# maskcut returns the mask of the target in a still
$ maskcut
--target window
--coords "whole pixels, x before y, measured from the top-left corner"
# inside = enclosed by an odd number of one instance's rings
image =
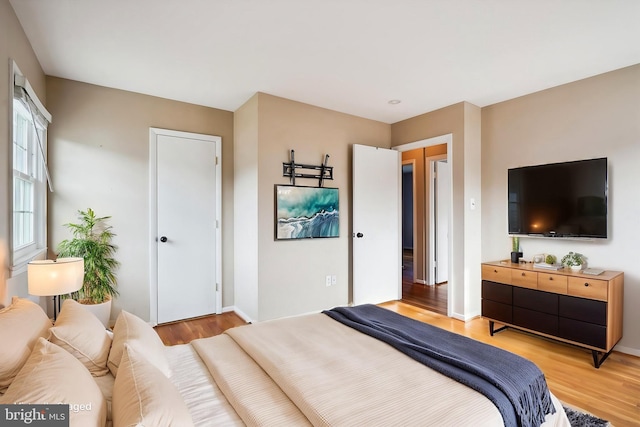
[[[47,176],[45,159],[47,136],[47,127],[50,117],[25,79],[18,72],[14,71],[15,86],[12,107],[13,122],[12,133],[12,162],[13,188],[11,225],[12,269],[13,274],[20,273],[26,269],[26,264],[35,257],[45,252],[46,248],[46,186]]]

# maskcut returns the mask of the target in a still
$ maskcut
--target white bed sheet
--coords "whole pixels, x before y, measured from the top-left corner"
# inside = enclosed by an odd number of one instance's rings
[[[190,412],[195,426],[245,426],[242,421],[213,380],[206,366],[190,344],[167,346],[165,349],[172,373],[170,379],[182,396]]]

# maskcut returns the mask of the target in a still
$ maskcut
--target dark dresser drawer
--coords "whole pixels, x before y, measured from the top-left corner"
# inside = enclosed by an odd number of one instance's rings
[[[599,368],[601,363],[605,360],[622,337],[624,290],[624,272],[604,270],[597,278],[565,269],[554,271],[546,271],[529,264],[512,263],[507,260],[482,263],[482,315],[488,322],[490,336],[506,328],[520,329],[590,349],[592,354],[595,368]],[[495,323],[504,324],[496,329]]]
[[[519,307],[513,306],[513,324],[517,326],[552,335],[558,335],[558,319],[557,315],[554,315]]]
[[[561,295],[559,297],[559,316],[562,317],[581,321],[599,325],[606,326],[607,322],[607,302]]]
[[[500,284],[492,281],[482,280],[482,298],[505,304],[512,304],[512,286],[508,285]]]
[[[499,321],[510,323],[512,323],[512,306],[509,304],[505,304],[486,299],[482,299],[482,316],[490,318]]]
[[[606,338],[607,330],[606,326],[602,326],[576,320],[559,317],[559,327],[558,336],[567,339],[588,345],[594,346],[600,348],[606,348]]]
[[[513,305],[519,307],[525,308],[557,316],[558,312],[558,294],[557,294],[517,287],[513,289]]]

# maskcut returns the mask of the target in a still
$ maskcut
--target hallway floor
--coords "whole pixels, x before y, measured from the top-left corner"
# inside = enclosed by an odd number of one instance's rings
[[[402,302],[414,305],[440,314],[447,315],[447,306],[448,286],[447,282],[431,286],[418,283],[414,283],[413,272],[413,260],[411,251],[404,251],[403,255],[402,298]]]

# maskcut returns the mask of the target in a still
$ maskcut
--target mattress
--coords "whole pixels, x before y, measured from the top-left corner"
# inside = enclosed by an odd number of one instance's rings
[[[355,425],[461,425],[490,426],[503,425],[502,417],[496,407],[483,395],[413,360],[384,343],[341,324],[321,313],[260,323],[231,329],[221,336],[193,341],[192,346],[203,361],[230,405],[234,407],[237,415],[248,425],[300,425],[311,424],[317,426]],[[556,413],[547,415],[544,427],[568,427],[569,423],[559,401],[553,397]]]
[[[165,349],[172,373],[170,379],[177,388],[190,412],[195,426],[243,426],[243,422],[214,381],[206,366],[190,344],[169,346]]]
[[[165,348],[172,374],[170,379],[182,396],[196,426],[268,426],[272,425],[319,426],[456,425],[491,426],[504,425],[497,408],[483,395],[421,364],[384,343],[340,323],[323,314],[319,313],[233,328],[221,335]],[[552,395],[556,414],[548,414],[542,427],[571,427],[559,401]],[[114,378],[109,374],[95,379],[108,401],[108,426],[111,425],[111,400]]]

